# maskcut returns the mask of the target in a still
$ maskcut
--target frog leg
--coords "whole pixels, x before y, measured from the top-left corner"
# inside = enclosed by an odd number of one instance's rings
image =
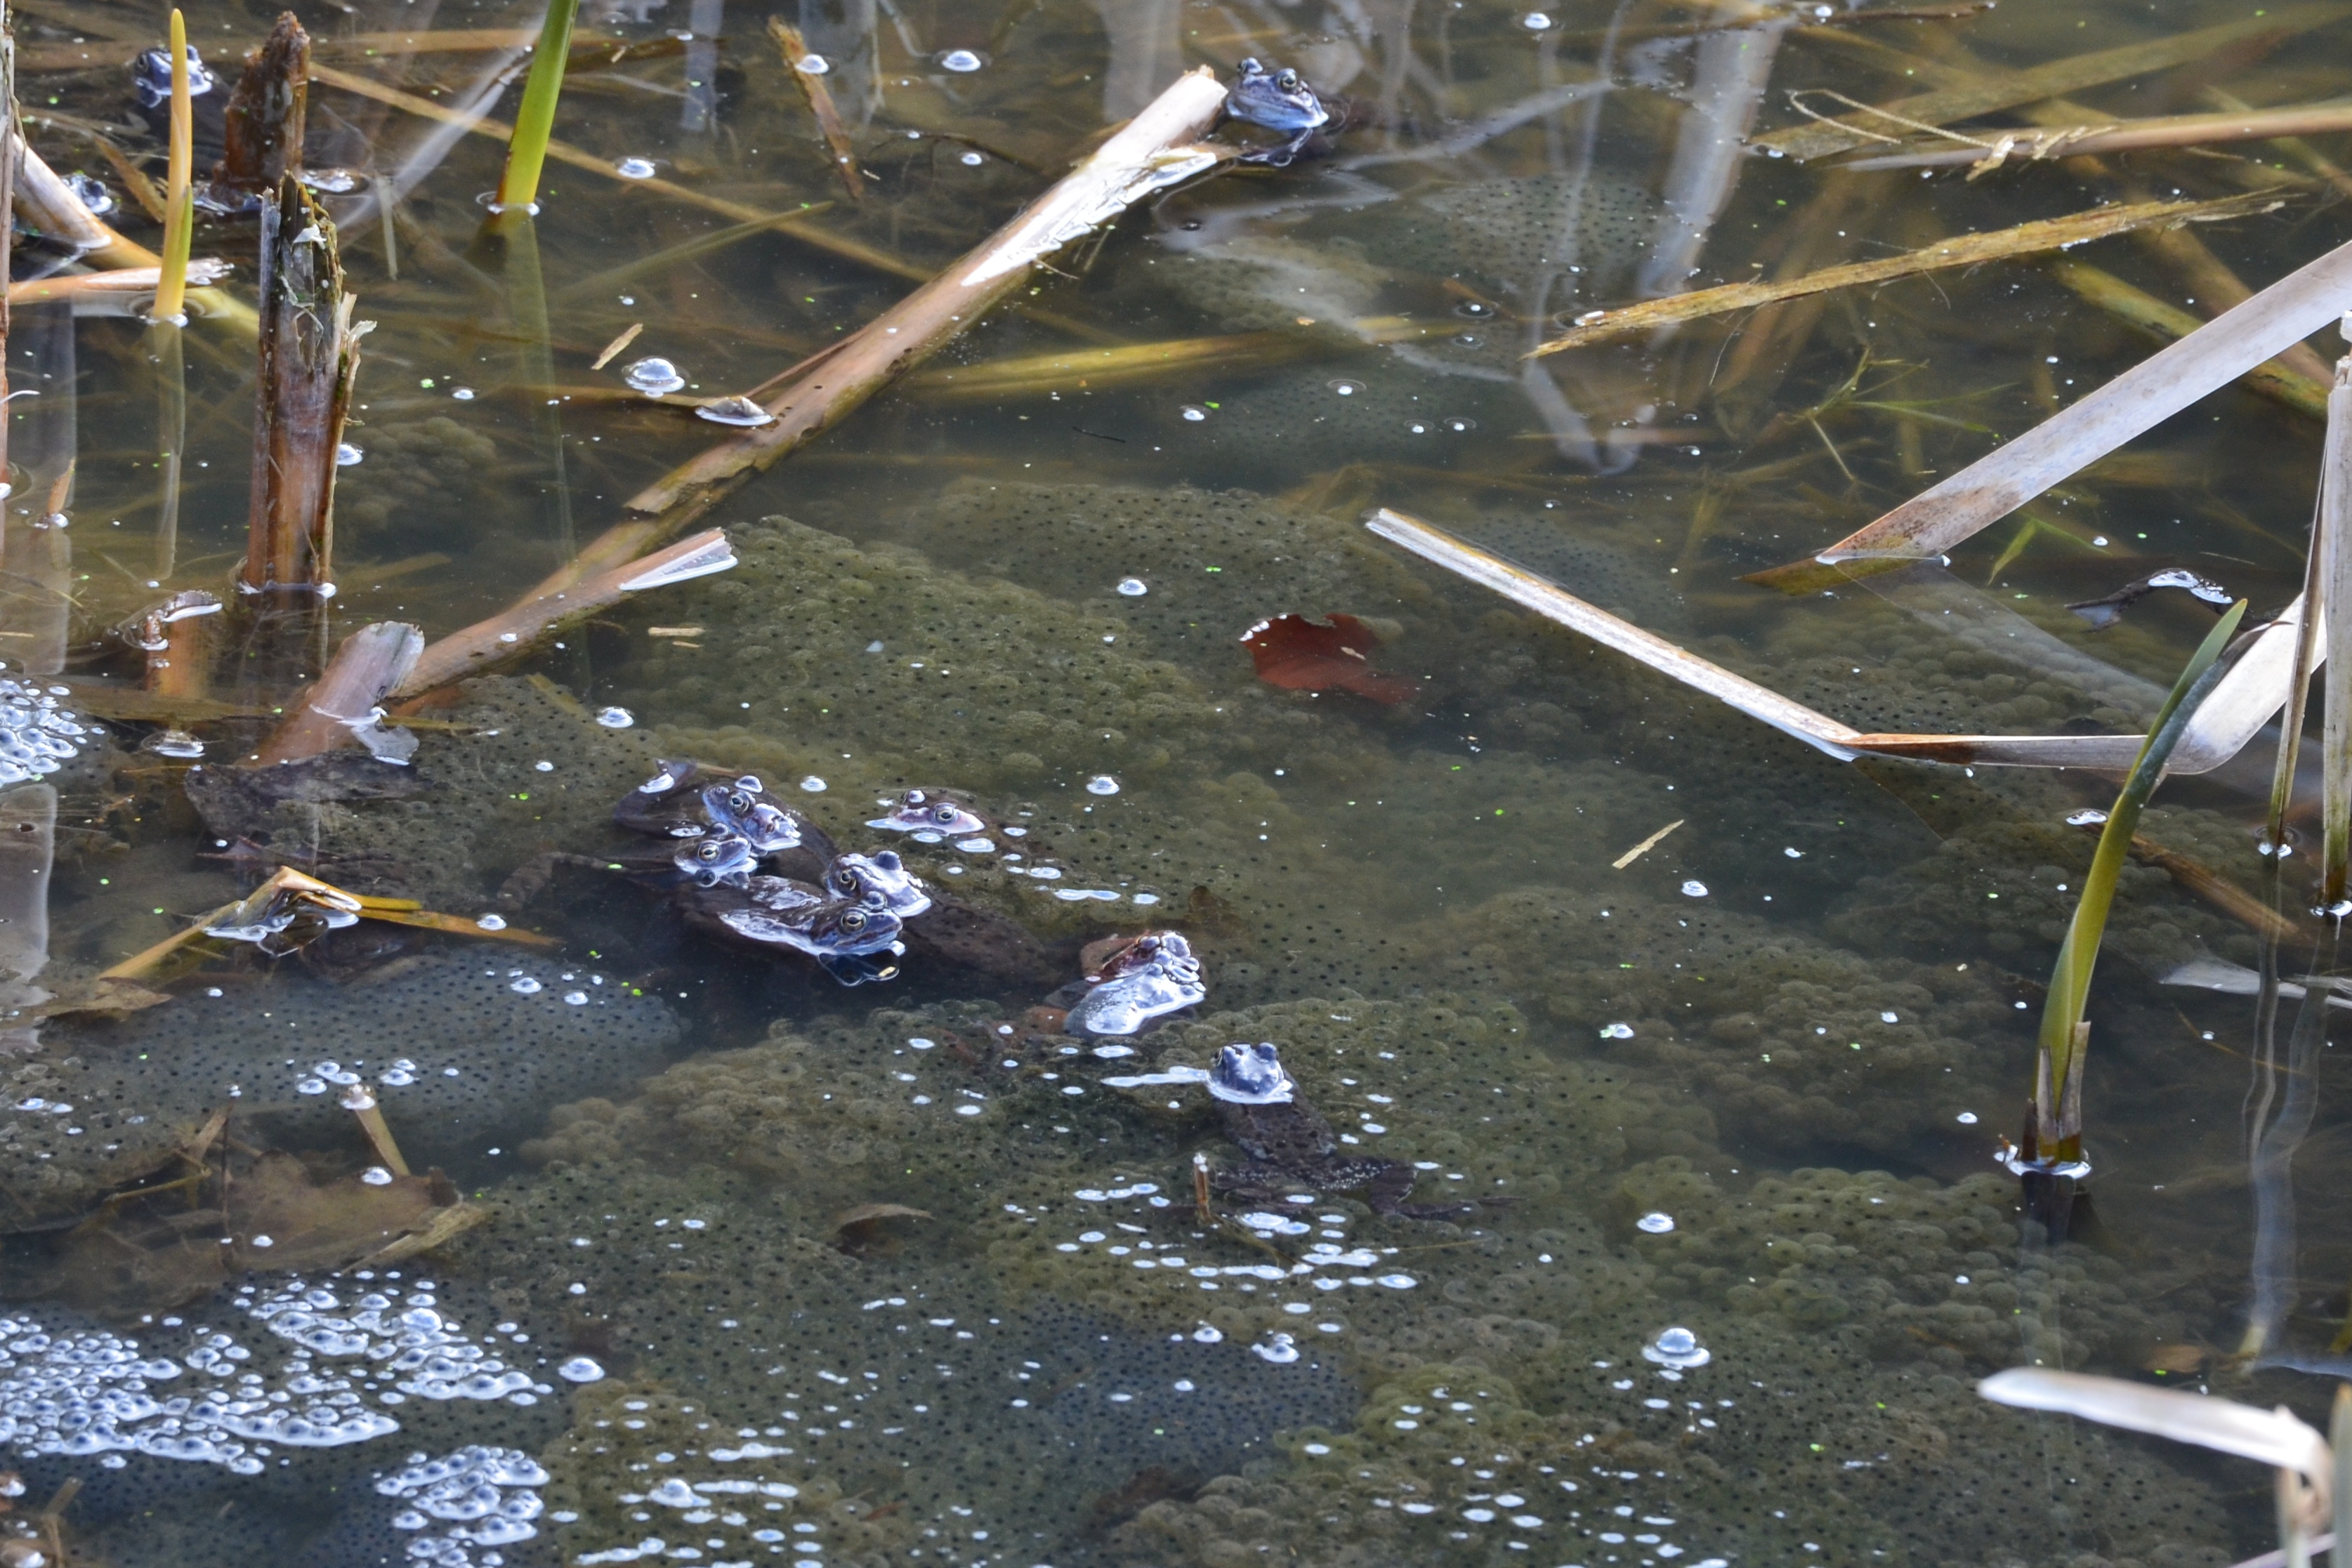
[[[1285,1209],[1304,1210],[1315,1207],[1312,1200],[1303,1204],[1288,1200],[1303,1185],[1297,1176],[1277,1165],[1252,1163],[1235,1166],[1219,1166],[1210,1171],[1211,1188],[1225,1195]]]
[[[1412,1166],[1399,1162],[1391,1162],[1365,1186],[1365,1202],[1378,1214],[1417,1219],[1454,1218],[1475,1211],[1479,1207],[1475,1202],[1438,1205],[1415,1205],[1406,1201],[1417,1180],[1417,1174]]]
[[[1241,154],[1236,161],[1244,163],[1272,168],[1286,168],[1313,140],[1318,128],[1310,127],[1301,131],[1286,142],[1275,147],[1261,149]]]
[[[898,965],[887,955],[879,956],[879,960],[863,956],[841,954],[815,954],[816,961],[832,977],[845,987],[854,987],[864,983],[887,980],[898,974]]]

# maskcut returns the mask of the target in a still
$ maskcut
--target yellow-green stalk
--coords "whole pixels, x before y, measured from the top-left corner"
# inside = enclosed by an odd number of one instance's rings
[[[159,320],[177,322],[184,315],[186,274],[192,242],[193,215],[192,162],[193,112],[187,61],[186,28],[183,14],[175,7],[171,14],[169,39],[172,81],[165,229],[153,315]]]
[[[510,141],[509,157],[495,199],[499,208],[529,211],[535,204],[564,70],[578,0],[550,0]]]

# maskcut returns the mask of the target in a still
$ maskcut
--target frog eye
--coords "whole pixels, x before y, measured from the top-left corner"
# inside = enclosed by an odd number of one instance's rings
[[[950,824],[957,821],[959,814],[957,808],[948,803],[942,803],[932,810],[931,816],[933,821],[942,825]]]
[[[854,909],[842,913],[839,924],[844,931],[854,935],[863,930],[866,924],[866,916],[862,913]]]
[[[1296,91],[1300,84],[1300,79],[1294,69],[1285,68],[1276,76],[1276,84],[1279,89],[1285,92]]]
[[[722,847],[719,841],[707,840],[695,846],[694,852],[698,859],[707,862],[714,862],[720,858]]]
[[[740,815],[748,812],[754,804],[752,797],[739,791],[729,795],[728,804],[730,810]]]

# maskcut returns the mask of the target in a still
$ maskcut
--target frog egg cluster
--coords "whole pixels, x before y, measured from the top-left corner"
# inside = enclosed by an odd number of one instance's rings
[[[0,676],[0,785],[11,784],[52,773],[80,752],[79,743],[89,732],[73,713],[58,706],[58,698],[67,693],[65,686],[43,688],[37,679]]]
[[[367,461],[337,477],[337,516],[362,532],[387,524],[396,517],[438,536],[453,535],[470,504],[478,509],[487,502],[475,481],[483,468],[496,460],[497,445],[487,434],[443,413],[423,419],[369,423],[366,439]]]
[[[502,1547],[536,1537],[543,1505],[538,1491],[550,1480],[547,1472],[527,1454],[511,1449],[470,1445],[436,1459],[415,1453],[405,1467],[375,1481],[375,1491],[404,1505],[389,1521],[394,1530],[415,1532],[405,1543],[408,1561],[424,1568],[497,1568],[502,1555],[494,1552],[476,1556],[470,1549]]]

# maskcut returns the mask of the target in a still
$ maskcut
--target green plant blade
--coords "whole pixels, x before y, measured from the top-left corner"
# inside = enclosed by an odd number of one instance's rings
[[[499,206],[528,209],[535,204],[562,81],[578,0],[550,0],[510,140],[509,157],[496,199]]]

